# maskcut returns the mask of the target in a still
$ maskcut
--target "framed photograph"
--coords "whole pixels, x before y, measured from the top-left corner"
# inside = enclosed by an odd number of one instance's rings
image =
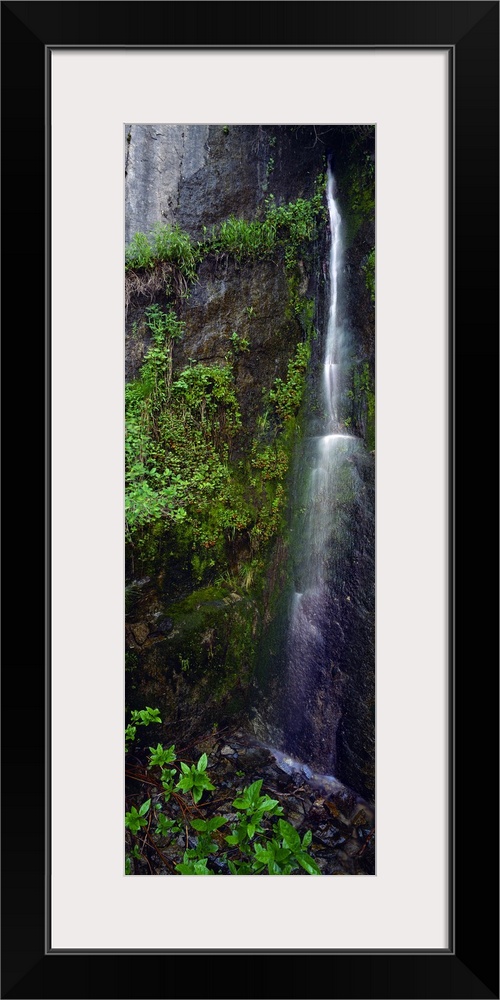
[[[491,623],[496,621],[488,562],[491,525],[498,522],[491,456],[495,454],[498,349],[498,3],[287,4],[286,28],[277,3],[240,5],[229,42],[221,43],[228,10],[210,4],[210,25],[181,4],[2,4],[5,288],[16,287],[16,338],[4,322],[4,351],[16,386],[16,410],[28,408],[36,448],[7,427],[4,461],[16,487],[5,489],[8,522],[19,525],[24,546],[9,560],[8,656],[3,681],[23,678],[21,696],[7,684],[4,695],[4,944],[2,997],[267,996],[269,961],[279,959],[280,996],[498,998],[497,661]],[[320,878],[257,878],[229,858],[240,879],[126,878],[123,815],[124,815],[123,708],[138,709],[123,681],[126,648],[141,647],[136,621],[124,642],[124,249],[147,222],[147,185],[126,202],[126,156],[145,162],[137,136],[154,122],[174,145],[182,130],[206,129],[205,144],[266,138],[267,167],[261,177],[263,221],[272,221],[274,148],[302,129],[301,147],[324,145],[329,241],[320,268],[336,328],[335,189],[331,157],[350,139],[366,143],[373,128],[373,148],[364,149],[367,168],[376,170],[376,238],[361,262],[376,311],[376,852],[368,868],[334,870],[323,860]],[[350,359],[345,411],[332,372],[341,348],[317,361],[329,369],[317,440],[356,437],[367,414],[354,406],[364,370]],[[301,531],[318,553],[328,547],[324,525],[306,513],[318,509],[316,494],[306,502]],[[134,518],[151,509],[151,485],[132,459]],[[268,388],[278,420],[292,404],[290,391],[279,397],[288,369],[278,367]],[[233,369],[245,370],[246,327],[227,341]],[[30,569],[34,547],[41,565],[35,604],[39,610],[36,629],[31,624]],[[353,834],[366,860],[375,835],[366,813]],[[298,191],[284,171],[277,202],[290,208]],[[295,755],[304,761],[304,741],[283,744],[287,768]],[[305,646],[294,669],[298,702],[309,680],[296,674],[307,658]],[[487,879],[495,916],[478,920]],[[135,855],[137,876],[167,874]],[[254,974],[227,965],[227,958],[256,959]],[[295,583],[301,601],[313,588],[302,568]],[[102,966],[112,961],[112,985],[103,994]],[[44,452],[42,472],[35,478],[30,455]],[[187,375],[179,389],[179,413],[187,408]],[[35,329],[28,351],[19,352],[17,339]],[[227,251],[215,221],[212,238],[222,256]],[[178,874],[210,873],[191,870],[188,851]],[[308,716],[296,726],[311,742]],[[218,544],[200,528],[200,545]],[[376,249],[376,269],[370,279],[370,249]],[[257,299],[244,300],[258,322]],[[180,658],[179,685],[190,667]],[[33,632],[45,638],[32,653]],[[168,199],[160,206],[168,230]],[[231,493],[231,512],[244,517]],[[198,550],[195,571],[205,580]]]

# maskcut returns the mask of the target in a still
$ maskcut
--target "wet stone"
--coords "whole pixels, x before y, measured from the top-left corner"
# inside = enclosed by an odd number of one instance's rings
[[[152,631],[152,634],[162,635],[166,635],[171,632],[174,626],[173,620],[165,616],[160,616],[154,623]]]
[[[129,630],[133,639],[133,641],[139,645],[143,645],[147,639],[149,635],[149,630],[148,625],[142,624],[131,625]]]
[[[359,854],[361,847],[359,842],[353,838],[352,838],[346,842],[344,848],[345,853],[350,857],[352,857]]]

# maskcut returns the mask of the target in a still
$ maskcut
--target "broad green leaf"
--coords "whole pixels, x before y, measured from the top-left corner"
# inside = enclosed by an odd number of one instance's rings
[[[191,819],[191,825],[194,829],[198,831],[203,832],[207,830],[207,821],[200,819]]]
[[[208,761],[207,754],[203,753],[200,758],[197,765],[197,769],[200,773],[201,772],[205,771],[207,766]]]
[[[261,788],[263,783],[263,779],[259,779],[253,783],[246,789],[246,793],[249,798],[254,801],[260,794]]]
[[[194,863],[194,873],[200,875],[208,875],[213,874],[207,867],[207,858],[203,858]]]
[[[311,844],[312,840],[312,832],[313,831],[309,830],[304,834],[302,841],[302,848],[306,848],[307,847]]]
[[[226,817],[220,816],[213,816],[208,822],[207,826],[207,830],[211,832],[212,831],[218,829],[222,826],[227,823]]]
[[[233,807],[244,810],[248,809],[250,806],[250,800],[246,797],[240,797],[235,799],[232,803]]]
[[[215,790],[215,787],[204,772],[195,772],[194,779],[194,784],[200,788],[210,790]]]
[[[262,853],[265,849],[263,845],[262,845],[260,841],[256,841],[253,846],[254,851],[257,855],[258,854]]]
[[[151,804],[151,798],[150,798],[142,804],[139,810],[139,815],[141,816],[145,816],[149,809]]]
[[[295,855],[297,861],[308,873],[312,875],[321,875],[322,873],[314,859],[312,859],[309,855],[302,853],[297,852]]]
[[[265,865],[264,863],[260,861],[260,857],[252,862],[252,871],[255,873],[261,873]]]
[[[247,823],[247,834],[250,840],[252,839],[255,833],[256,828],[255,825],[249,823],[248,825]]]
[[[253,873],[253,870],[251,866],[244,862],[240,862],[237,867],[236,875],[248,875]]]
[[[283,841],[284,846],[288,847],[293,851],[299,850],[301,846],[301,842],[299,834],[293,826],[285,820],[281,819],[278,822],[278,829]]]
[[[259,803],[259,810],[263,811],[268,811],[278,805],[278,800],[272,799],[266,794]]]
[[[176,789],[183,790],[188,790],[192,788],[193,784],[192,776],[190,774],[179,780],[176,786]]]
[[[185,774],[189,774],[191,773],[191,769],[185,762],[181,761],[180,764],[181,768],[184,773]]]
[[[199,802],[202,796],[203,792],[203,788],[198,787],[194,786],[192,790],[193,800],[196,804],[197,803]]]
[[[226,835],[225,838],[226,842],[230,845],[236,845],[239,843],[238,836],[234,834],[229,834],[231,835]]]
[[[266,864],[273,859],[273,854],[268,850],[263,849],[256,854],[256,859],[259,863]]]
[[[290,858],[291,852],[287,847],[283,847],[277,849],[275,853],[275,857],[277,861],[281,863],[288,860]]]

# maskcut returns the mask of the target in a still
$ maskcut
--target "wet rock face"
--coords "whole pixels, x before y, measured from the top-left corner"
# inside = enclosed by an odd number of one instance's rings
[[[357,334],[360,353],[369,360],[372,366],[375,362],[375,327],[373,319],[373,308],[366,284],[366,277],[364,269],[370,251],[375,244],[375,227],[373,223],[367,222],[362,227],[354,244],[346,251],[345,260],[346,311]]]
[[[126,204],[125,239],[128,244],[135,232],[147,232],[157,222],[176,223],[196,239],[201,238],[204,225],[208,229],[232,215],[250,220],[263,211],[265,198],[272,193],[280,203],[312,196],[316,174],[322,167],[323,145],[314,142],[313,130],[305,126],[293,130],[286,126],[134,124],[125,125],[125,194]]]
[[[178,315],[185,324],[184,336],[173,347],[173,377],[195,360],[208,365],[226,365],[228,358],[232,362],[244,429],[243,438],[249,439],[253,435],[257,417],[262,410],[263,392],[270,389],[276,378],[286,379],[288,361],[303,335],[298,319],[290,315],[288,286],[283,268],[270,261],[256,261],[243,264],[227,259],[218,261],[212,258],[204,260],[199,268],[198,280],[192,287],[190,296],[179,304]],[[144,323],[144,308],[132,305],[128,315],[126,349],[126,376],[128,380],[137,378],[151,337]],[[233,348],[231,338],[235,333],[244,349]]]
[[[232,592],[228,586],[204,587],[182,599],[174,599],[154,581],[139,590],[133,583],[128,589],[133,591],[135,600],[129,599],[125,627],[128,671],[128,707],[140,710],[146,704],[159,709],[161,716],[172,724],[183,723],[183,734],[196,733],[200,726],[209,725],[234,716],[243,709],[251,664],[253,635],[258,623],[258,610],[252,601]]]
[[[126,179],[126,202],[125,237],[127,244],[135,233],[148,231],[157,222],[175,222],[179,203],[181,183],[184,177],[188,178],[202,169],[207,157],[208,125],[129,124],[125,127],[126,139],[125,161]]]
[[[273,194],[278,205],[312,196],[317,175],[322,170],[324,149],[305,126],[294,131],[284,126],[131,124],[125,127],[125,157],[126,243],[137,232],[147,232],[158,222],[178,225],[195,240],[232,215],[247,220],[263,217],[266,197]],[[262,390],[270,387],[276,377],[285,378],[289,358],[303,334],[297,319],[289,315],[289,291],[283,267],[274,261],[237,262],[224,258],[217,262],[212,258],[202,261],[188,298],[179,303],[179,316],[185,323],[185,336],[175,345],[173,360],[174,372],[183,369],[193,358],[208,364],[224,364],[231,346],[230,337],[235,333],[249,342],[249,349],[236,354],[235,372],[244,425],[251,433],[262,401]],[[149,343],[149,334],[144,321],[145,300],[132,300],[127,310],[125,368],[127,382],[137,377]],[[313,294],[305,273],[300,294]],[[166,302],[160,291],[154,298],[163,308]]]
[[[257,415],[262,411],[263,392],[269,390],[277,377],[286,378],[288,360],[303,335],[298,321],[288,314],[289,291],[283,269],[271,261],[257,261],[241,265],[233,261],[216,262],[208,259],[199,268],[199,281],[193,288],[191,296],[181,307],[180,314],[186,324],[184,337],[174,348],[174,371],[187,366],[191,357],[208,364],[226,364],[228,356],[233,363],[234,372],[243,425],[247,438],[254,433]],[[231,338],[235,333],[245,348],[232,350]]]

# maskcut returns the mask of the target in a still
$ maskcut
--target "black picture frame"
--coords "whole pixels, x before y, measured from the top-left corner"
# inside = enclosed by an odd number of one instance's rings
[[[498,998],[498,670],[497,593],[491,583],[491,565],[497,568],[498,480],[498,77],[499,2],[350,2],[286,4],[276,2],[197,5],[196,16],[186,3],[2,3],[3,338],[4,386],[10,386],[14,403],[6,402],[3,439],[4,487],[4,548],[3,765],[2,998],[21,998],[260,997],[429,998]],[[59,954],[46,951],[46,892],[45,813],[48,802],[43,748],[50,730],[43,665],[49,644],[47,596],[46,521],[44,514],[50,495],[43,482],[47,469],[45,413],[50,397],[43,333],[49,318],[46,270],[46,146],[51,128],[46,113],[46,46],[154,46],[288,46],[449,47],[454,62],[454,229],[449,238],[455,276],[449,291],[453,320],[450,347],[453,386],[450,539],[455,562],[450,567],[452,666],[450,716],[452,723],[452,828],[451,863],[453,947],[443,952],[215,952],[184,954],[105,952]],[[415,803],[415,815],[404,821],[421,826],[421,836],[433,836],[424,803]],[[78,799],[78,789],[68,789],[70,804]],[[28,432],[22,429],[21,414],[28,417]]]

